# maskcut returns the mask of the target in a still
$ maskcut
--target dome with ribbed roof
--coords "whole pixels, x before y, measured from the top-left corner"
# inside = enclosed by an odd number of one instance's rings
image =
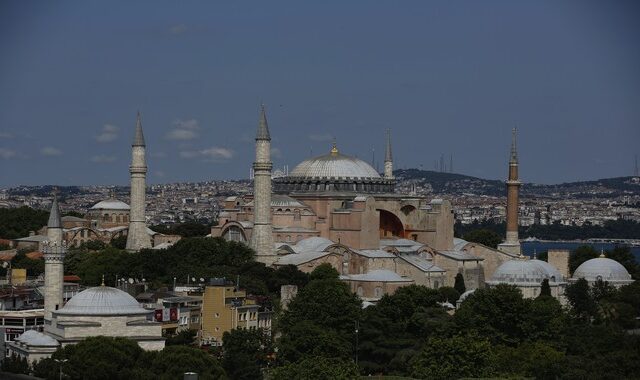
[[[91,207],[91,210],[130,210],[130,206],[122,201],[113,198],[109,198],[111,199],[104,200],[97,203]]]
[[[87,289],[77,294],[68,301],[63,308],[53,313],[64,315],[127,315],[148,314],[151,312],[142,308],[135,298],[123,291],[115,288],[104,286],[100,286]]]
[[[361,179],[380,178],[379,173],[370,165],[364,161],[357,158],[341,154],[337,152],[333,152],[328,154],[309,159],[302,162],[298,165],[290,172],[289,177],[310,178],[344,178]]]
[[[487,284],[494,285],[500,284],[527,285],[532,285],[539,286],[544,279],[548,279],[550,284],[559,283],[563,281],[562,276],[556,268],[549,264],[540,260],[514,259],[505,262],[498,267]]]
[[[622,264],[614,260],[602,256],[600,257],[588,260],[580,265],[573,274],[572,280],[575,281],[581,278],[583,278],[590,282],[595,282],[599,280],[605,281],[614,284],[618,284],[622,285],[632,283],[633,281],[630,274]]]

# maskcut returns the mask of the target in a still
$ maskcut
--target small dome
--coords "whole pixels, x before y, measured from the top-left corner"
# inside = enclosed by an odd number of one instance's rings
[[[63,308],[54,312],[55,314],[68,315],[124,315],[147,314],[151,312],[142,308],[135,298],[123,291],[115,288],[103,286],[98,286],[87,289],[79,293],[70,299]]]
[[[104,200],[97,203],[90,208],[93,210],[130,210],[130,206],[123,202],[116,199],[111,198],[111,199]]]
[[[297,244],[296,243],[293,247],[294,250],[299,253],[301,252],[318,251],[316,252],[323,251],[328,247],[334,244],[334,242],[328,239],[321,237],[311,237],[300,240]]]
[[[360,159],[341,154],[336,151],[332,151],[331,153],[303,161],[290,172],[289,177],[306,178],[343,178],[362,179],[381,178],[379,174],[371,165]]]
[[[59,346],[60,344],[57,340],[43,333],[33,330],[27,330],[22,334],[15,339],[16,341],[32,346],[55,347]]]
[[[623,265],[616,261],[605,257],[599,257],[597,258],[591,259],[581,264],[575,271],[572,278],[574,280],[581,278],[585,279],[589,282],[595,282],[599,280],[606,281],[611,283],[626,284],[633,282],[631,276]]]
[[[493,285],[501,283],[519,285],[540,285],[544,279],[548,279],[551,284],[562,282],[562,275],[551,265],[545,262],[539,260],[515,259],[504,262],[498,267],[491,278],[487,283]]]

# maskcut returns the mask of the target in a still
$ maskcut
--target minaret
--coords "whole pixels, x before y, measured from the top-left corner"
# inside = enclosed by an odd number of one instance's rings
[[[511,156],[509,162],[509,175],[506,183],[507,191],[507,214],[506,237],[505,242],[499,245],[497,249],[514,254],[521,255],[521,248],[518,235],[518,217],[519,195],[519,189],[521,185],[518,175],[518,163],[516,143],[516,129],[512,129],[512,135]]]
[[[47,227],[48,240],[44,245],[43,254],[45,265],[44,306],[44,315],[45,319],[50,320],[52,311],[57,310],[63,306],[64,261],[66,250],[66,246],[62,240],[62,226],[57,199],[54,195],[54,198]]]
[[[385,154],[384,167],[384,179],[393,179],[393,163],[391,143],[391,139],[390,130],[387,130],[387,138]]]
[[[256,158],[253,165],[254,177],[254,223],[253,230],[250,242],[250,246],[256,251],[256,260],[270,265],[274,255],[274,242],[271,221],[271,179],[272,163],[270,157],[270,136],[264,106],[262,104],[259,120],[256,138]]]
[[[127,238],[126,249],[130,251],[137,251],[143,248],[151,248],[151,243],[150,237],[147,231],[145,216],[145,207],[146,177],[147,169],[145,157],[145,151],[146,147],[142,129],[140,113],[138,113],[134,140],[132,146],[132,159],[130,169],[131,180],[130,197],[130,219]]]

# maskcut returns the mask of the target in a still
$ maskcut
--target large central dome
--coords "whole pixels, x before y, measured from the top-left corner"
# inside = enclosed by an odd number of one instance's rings
[[[274,179],[274,190],[278,193],[323,193],[327,192],[366,193],[393,193],[395,181],[389,178],[383,178],[371,165],[360,159],[339,153],[334,143],[330,153],[303,161],[292,170],[288,176]]]
[[[289,175],[290,177],[309,178],[346,178],[361,179],[380,178],[379,174],[371,165],[360,159],[341,154],[336,151],[332,151],[331,153],[306,160],[297,165]]]

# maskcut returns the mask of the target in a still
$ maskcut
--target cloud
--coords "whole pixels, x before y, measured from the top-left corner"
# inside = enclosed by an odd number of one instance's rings
[[[150,156],[154,158],[166,158],[167,156],[168,155],[164,152],[153,152],[149,154],[151,155]]]
[[[199,136],[197,132],[200,128],[199,123],[196,119],[184,120],[179,120],[179,119],[174,122],[174,128],[166,135],[166,139],[171,140],[189,140],[194,139]]]
[[[56,148],[49,146],[45,147],[43,147],[40,151],[41,155],[46,156],[58,156],[62,155],[62,151]]]
[[[234,155],[234,151],[228,148],[220,147],[213,147],[205,149],[196,151],[181,151],[179,154],[180,157],[188,159],[197,158],[202,158],[206,162],[218,162],[227,160],[231,159]]]
[[[322,142],[329,141],[333,140],[334,137],[330,134],[312,134],[308,136],[310,140],[315,141]]]
[[[8,159],[12,158],[16,156],[16,152],[12,150],[5,148],[1,148],[0,146],[0,158],[4,159]]]
[[[155,176],[161,178],[165,177],[165,172],[160,170],[157,170],[153,172]]]
[[[174,25],[169,28],[169,32],[174,35],[178,35],[182,34],[187,31],[187,29],[186,25],[182,24],[177,24],[175,25]]]
[[[277,158],[281,158],[283,157],[282,152],[279,148],[275,147],[272,147],[270,151],[272,157]]]
[[[9,139],[14,137],[12,133],[8,132],[0,132],[0,139]]]
[[[91,161],[95,163],[110,163],[116,161],[117,157],[116,156],[100,155],[96,155],[91,158]]]
[[[100,134],[95,137],[95,141],[102,143],[107,143],[113,141],[118,137],[118,133],[119,129],[117,126],[109,124],[105,124],[102,129]]]

